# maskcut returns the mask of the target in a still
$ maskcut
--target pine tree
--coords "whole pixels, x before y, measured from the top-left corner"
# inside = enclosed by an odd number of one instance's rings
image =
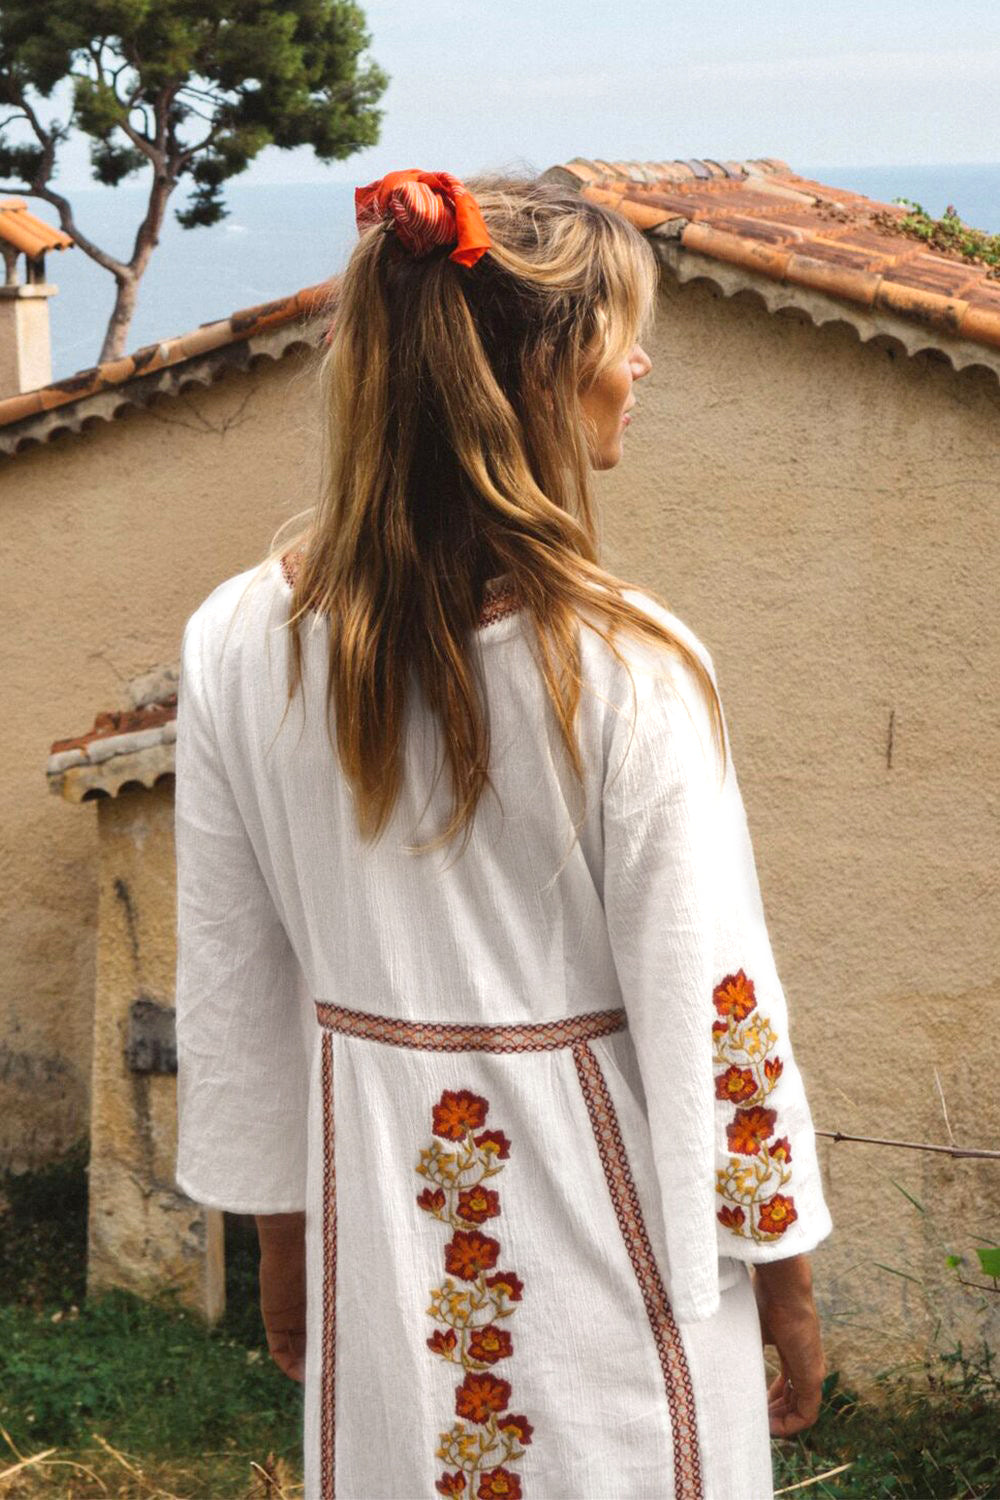
[[[0,23],[0,191],[36,197],[51,203],[78,247],[116,278],[115,302],[99,359],[122,355],[141,280],[155,249],[171,195],[180,187],[188,188],[185,205],[174,212],[183,228],[213,225],[226,215],[224,187],[269,144],[288,150],[308,144],[323,163],[342,159],[377,141],[382,112],[377,106],[389,80],[364,54],[369,42],[362,9],[347,0],[51,0],[1,0]],[[90,161],[95,180],[111,188],[141,173],[148,173],[149,193],[127,262],[107,253],[77,227],[71,202],[54,187],[59,148],[74,129],[90,137]],[[67,118],[56,118],[50,101],[54,91],[67,80],[71,91]]]

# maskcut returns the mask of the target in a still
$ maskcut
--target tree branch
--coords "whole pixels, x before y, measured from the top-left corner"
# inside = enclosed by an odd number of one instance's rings
[[[53,205],[59,213],[61,227],[89,257],[108,270],[120,281],[129,279],[130,267],[104,251],[77,228],[71,205],[67,199],[47,186],[46,182],[36,183],[22,191],[30,195],[39,197]]]
[[[217,127],[210,131],[199,141],[181,151],[176,160],[178,172],[184,166],[196,155],[204,150],[214,142],[222,132],[222,127]]]
[[[17,101],[24,113],[45,153],[45,160],[46,169],[44,181],[48,179],[52,174],[54,166],[54,150],[57,133],[55,129],[48,131],[43,127],[35,111],[26,97],[23,90],[17,90]]]
[[[157,148],[154,140],[141,131],[136,129],[126,116],[117,122],[117,128],[121,129],[134,146],[156,166],[161,166],[160,153]]]
[[[852,1135],[837,1131],[815,1130],[816,1135],[837,1142],[859,1143],[944,1154],[954,1158],[975,1159],[1000,1159],[1000,1150],[937,1145],[926,1143]]]

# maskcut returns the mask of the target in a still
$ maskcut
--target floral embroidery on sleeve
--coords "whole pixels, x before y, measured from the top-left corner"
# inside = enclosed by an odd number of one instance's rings
[[[783,1071],[783,1061],[773,1053],[778,1037],[757,1007],[754,984],[742,969],[724,977],[712,992],[717,1018],[712,1025],[716,1099],[734,1105],[735,1113],[726,1131],[730,1155],[728,1166],[717,1173],[717,1192],[724,1201],[716,1217],[736,1236],[762,1242],[776,1241],[798,1218],[793,1197],[783,1191],[790,1184],[792,1153],[787,1137],[775,1137],[777,1113],[765,1104]]]
[[[526,1417],[509,1413],[511,1383],[494,1372],[495,1365],[513,1354],[512,1336],[500,1321],[511,1317],[523,1295],[523,1283],[513,1272],[496,1269],[501,1252],[501,1242],[482,1227],[501,1216],[499,1193],[485,1182],[502,1171],[512,1144],[501,1130],[484,1128],[489,1106],[485,1098],[465,1089],[444,1091],[432,1110],[433,1140],[414,1169],[431,1183],[415,1198],[419,1207],[454,1231],[444,1247],[445,1280],[432,1290],[428,1313],[440,1327],[425,1341],[432,1353],[462,1369],[465,1378],[455,1387],[457,1423],[440,1435],[436,1456],[455,1470],[442,1473],[435,1486],[439,1494],[474,1500],[522,1500],[521,1478],[506,1466],[522,1458],[534,1431]],[[441,1140],[456,1143],[453,1150],[444,1149]]]

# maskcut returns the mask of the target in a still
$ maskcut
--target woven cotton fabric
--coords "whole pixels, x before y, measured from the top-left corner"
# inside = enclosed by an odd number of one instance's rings
[[[748,827],[733,765],[720,784],[707,713],[690,668],[664,651],[621,640],[632,676],[581,618],[585,691],[578,721],[586,803],[566,761],[522,613],[489,610],[473,638],[490,710],[491,778],[466,851],[411,852],[442,825],[449,803],[436,724],[417,701],[409,709],[403,796],[387,834],[364,844],[325,726],[326,638],[321,619],[309,617],[304,642],[305,690],[286,711],[288,583],[277,563],[221,583],[186,622],[182,645],[177,760],[179,1186],[195,1201],[239,1213],[306,1212],[309,1309],[304,1444],[306,1500],[408,1500],[440,1494],[530,1500],[759,1500],[771,1494],[763,1362],[747,1265],[812,1249],[830,1230],[809,1114],[766,927]],[[707,649],[682,622],[637,590],[630,597],[673,627],[715,674]]]

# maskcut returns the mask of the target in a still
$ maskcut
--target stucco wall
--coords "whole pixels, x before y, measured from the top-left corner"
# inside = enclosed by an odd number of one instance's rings
[[[98,879],[96,807],[72,805],[49,795],[44,772],[51,740],[86,731],[98,710],[118,706],[127,679],[178,656],[182,623],[217,582],[259,561],[279,524],[313,501],[316,444],[312,387],[302,382],[303,356],[294,355],[156,405],[0,462],[5,587],[0,596],[7,687],[0,737],[4,857],[0,874],[0,1162],[20,1168],[47,1158],[85,1130],[88,1116]]]
[[[1000,1102],[991,1043],[1000,1013],[997,934],[1000,633],[998,629],[1000,392],[994,376],[859,343],[852,329],[770,316],[752,296],[726,300],[708,285],[666,283],[649,374],[623,464],[602,481],[606,562],[658,588],[713,652],[757,856],[763,897],[817,1127],[870,1136],[948,1142],[936,1074],[958,1143],[997,1146]],[[969,1253],[977,1235],[1000,1239],[1000,1162],[975,1162],[841,1143],[822,1147],[836,1229],[815,1262],[835,1359],[849,1369],[886,1367],[920,1350],[939,1316],[942,1340],[975,1333],[979,1299],[944,1272],[945,1249]]]
[[[679,288],[666,278],[648,378],[622,467],[599,478],[606,560],[615,570],[659,590],[706,642],[716,662],[758,859],[764,902],[818,1126],[859,1134],[947,1141],[935,1070],[958,1142],[995,1145],[1000,1109],[989,1042],[1000,1000],[996,948],[998,709],[1000,650],[994,594],[1000,550],[995,485],[1000,394],[995,377],[859,343],[851,330],[768,315],[754,298],[723,299],[704,283]],[[10,588],[5,598],[10,690],[4,724],[3,822],[11,834],[3,876],[0,1086],[0,1158],[20,1164],[46,1157],[85,1128],[97,885],[95,811],[49,797],[42,772],[50,739],[87,728],[96,709],[116,703],[123,680],[176,655],[182,621],[218,580],[257,561],[280,522],[312,499],[315,438],[310,389],[299,356],[23,456],[0,470]],[[973,1297],[943,1275],[943,1254],[1000,1229],[998,1166],[845,1144],[822,1148],[837,1231],[815,1263],[834,1360],[857,1378],[922,1351],[934,1316],[968,1335]],[[921,1215],[893,1182],[925,1205]]]

